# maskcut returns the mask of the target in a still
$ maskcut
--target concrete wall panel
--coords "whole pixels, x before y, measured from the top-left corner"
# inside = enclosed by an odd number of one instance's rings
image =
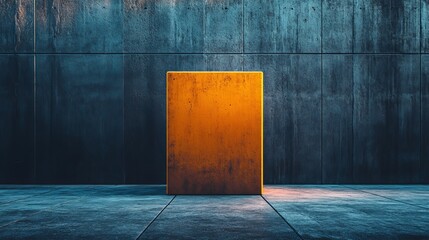
[[[321,148],[320,144],[321,138],[321,93],[320,89],[321,79],[321,68],[320,55],[245,55],[244,64],[244,70],[259,70],[264,72],[264,146],[264,159],[265,181],[271,183],[280,183],[284,182],[295,183],[316,183],[321,182],[321,164],[320,160]]]
[[[379,0],[354,0],[354,53],[416,53],[420,52],[420,0],[389,1]]]
[[[5,53],[18,53],[33,52],[34,30],[33,26],[34,24],[34,9],[33,0],[0,0],[0,52]]]
[[[117,52],[122,52],[122,34],[122,21],[123,17],[121,0],[108,0],[104,1],[92,0],[79,1],[73,0],[40,0],[36,1],[36,51],[44,53],[94,53]]]
[[[254,0],[244,0],[244,53],[319,53],[321,50],[321,0],[310,0],[306,1],[294,0],[287,1],[277,0],[272,1]]]
[[[324,53],[352,53],[353,29],[353,15],[354,9],[353,4],[353,0],[322,0],[322,44]]]
[[[204,46],[203,30],[204,16],[204,2],[199,0],[184,1],[164,0],[151,0],[147,1],[141,0],[124,0],[124,51],[131,53],[202,53]]]
[[[34,171],[34,123],[34,111],[33,107],[34,101],[33,60],[33,56],[29,55],[0,55],[0,119],[0,183],[32,183]]]
[[[322,91],[323,92],[322,103],[322,147],[322,174],[324,183],[349,183],[353,182],[353,55],[323,55],[323,62]]]
[[[217,53],[238,53],[242,52],[243,40],[243,15],[242,0],[215,1],[211,0],[205,0],[204,32],[204,52]]]
[[[123,60],[121,55],[75,55],[43,55],[37,57],[36,130],[36,162],[36,175],[38,183],[122,183],[124,178],[123,155],[124,142],[123,133]]]
[[[354,83],[354,113],[353,117],[354,141],[353,155],[355,183],[415,183],[419,181],[420,145],[420,79],[419,72],[420,60],[418,55],[360,55],[354,57],[353,75]]]

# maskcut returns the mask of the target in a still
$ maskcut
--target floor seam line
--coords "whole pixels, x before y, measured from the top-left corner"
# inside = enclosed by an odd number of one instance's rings
[[[429,209],[429,208],[424,207],[422,206],[409,203],[399,200],[391,198],[381,195],[367,191],[359,189],[353,188],[354,187],[344,186],[346,187],[354,190],[359,191],[376,196],[393,201],[408,205],[420,208],[427,210]]]
[[[73,201],[77,201],[83,197],[84,196],[76,196],[76,198],[65,201],[46,208],[25,216],[21,218],[7,223],[3,225],[0,225],[0,228],[6,227],[8,226],[24,220],[28,219],[28,218],[43,212],[47,212],[52,209],[56,208],[62,205],[69,203]],[[53,192],[57,190],[60,190],[60,188],[58,188],[45,193],[48,193]],[[34,195],[32,196],[37,196],[42,195],[44,194],[40,194],[38,195]],[[93,187],[90,189],[94,189],[97,187]]]
[[[38,211],[28,215],[24,217],[7,223],[3,225],[0,225],[0,228],[6,227],[8,226],[24,220],[28,219],[28,218],[38,214],[42,212],[46,212],[49,211],[49,210],[57,207],[70,202],[80,199],[80,197],[76,199],[72,199],[61,203],[59,203],[55,205]]]
[[[152,220],[138,236],[136,239],[137,240],[143,235],[152,224],[152,223],[156,221],[156,220],[162,213],[171,203],[175,199],[177,195],[174,195],[174,196],[163,208]]]
[[[281,215],[267,199],[262,195],[260,195],[265,202],[282,218],[285,223],[286,221],[286,223],[293,231],[299,238],[299,239],[304,240],[304,239],[298,232],[286,219],[286,218]]]
[[[11,201],[0,203],[0,205],[3,205],[16,202],[19,201],[27,199],[32,197],[39,196],[49,193],[53,192],[59,189],[54,189],[52,190],[51,190],[44,192],[36,194],[26,197],[18,199],[13,200]]]

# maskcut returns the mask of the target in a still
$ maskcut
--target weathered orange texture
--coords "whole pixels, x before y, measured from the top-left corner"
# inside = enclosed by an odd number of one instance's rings
[[[167,72],[167,194],[262,194],[263,184],[263,72]]]

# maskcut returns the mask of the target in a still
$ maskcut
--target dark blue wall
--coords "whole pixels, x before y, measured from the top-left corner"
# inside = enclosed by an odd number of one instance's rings
[[[265,78],[264,103],[265,183],[429,183],[429,0],[204,0],[0,0],[0,183],[165,183],[165,72],[169,70],[262,70]]]

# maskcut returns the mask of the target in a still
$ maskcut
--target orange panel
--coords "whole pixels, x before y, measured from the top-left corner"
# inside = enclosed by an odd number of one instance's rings
[[[262,182],[263,178],[263,72],[167,72],[167,194],[261,194],[263,186]]]

